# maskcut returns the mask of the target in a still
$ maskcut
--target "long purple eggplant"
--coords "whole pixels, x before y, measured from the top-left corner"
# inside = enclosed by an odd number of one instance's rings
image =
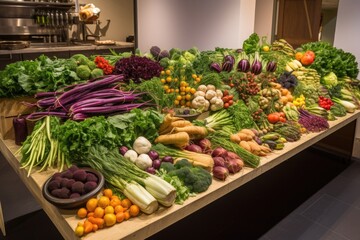
[[[252,73],[254,73],[256,75],[260,74],[262,71],[262,64],[260,60],[259,59],[259,53],[257,52],[255,52],[255,57],[250,69]]]
[[[223,70],[222,69],[219,63],[214,62],[210,64],[210,69],[214,70],[219,73]]]

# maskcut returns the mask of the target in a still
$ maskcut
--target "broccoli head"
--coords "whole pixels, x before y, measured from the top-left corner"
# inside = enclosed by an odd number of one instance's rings
[[[206,191],[211,184],[212,182],[212,176],[208,171],[203,168],[197,166],[193,166],[187,159],[181,159],[174,164],[175,169],[167,173],[171,176],[177,176],[184,184],[186,186],[189,188],[190,192],[197,193],[203,192]]]
[[[91,73],[91,79],[97,78],[102,76],[104,75],[103,70],[99,68],[96,68],[92,70]]]
[[[174,164],[173,164],[169,162],[161,162],[160,169],[162,169],[166,171],[168,173],[174,170],[175,170]]]
[[[90,68],[86,65],[81,65],[76,68],[76,73],[80,79],[84,80],[88,80],[90,78],[91,72]]]

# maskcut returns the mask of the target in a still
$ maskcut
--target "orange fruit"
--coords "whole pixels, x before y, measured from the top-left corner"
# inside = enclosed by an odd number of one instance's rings
[[[103,195],[109,198],[110,200],[111,198],[113,194],[113,193],[112,189],[107,188],[103,190]]]
[[[96,218],[102,218],[104,216],[105,212],[104,208],[100,207],[96,207],[95,211],[94,209],[94,215],[92,215]]]
[[[104,219],[105,225],[108,227],[112,226],[116,223],[117,219],[116,220],[116,215],[112,213],[107,213],[106,215],[105,213]]]
[[[81,219],[86,217],[87,215],[87,209],[85,208],[80,208],[79,210],[78,208],[77,215],[80,219],[81,217]]]
[[[116,219],[118,223],[122,222],[125,218],[125,216],[124,212],[120,212],[116,213]]]
[[[98,201],[98,206],[104,208],[110,204],[110,200],[109,197],[105,196],[101,196]]]
[[[124,219],[127,220],[131,217],[129,211],[128,210],[124,212]]]
[[[121,203],[122,206],[127,209],[132,205],[132,201],[131,203],[130,199],[126,198],[122,200]]]
[[[93,212],[97,206],[98,204],[98,200],[96,198],[92,198],[88,200],[86,204],[86,208],[89,212]]]
[[[125,210],[123,206],[119,205],[117,205],[114,209],[114,211],[115,213],[124,212]]]
[[[119,205],[121,205],[121,200],[117,197],[113,198],[111,198],[110,202],[110,206],[114,207],[114,208]]]
[[[133,204],[134,205],[131,205],[129,209],[129,213],[131,217],[134,217],[138,215],[140,211],[140,209],[137,205]]]
[[[104,209],[105,214],[110,213],[114,213],[114,207],[110,205],[108,205],[105,209],[105,211]]]
[[[301,61],[302,55],[303,57],[303,52],[296,52],[295,57],[296,60]]]

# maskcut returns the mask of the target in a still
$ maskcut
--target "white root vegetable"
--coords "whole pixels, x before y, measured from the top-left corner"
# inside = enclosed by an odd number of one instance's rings
[[[137,152],[131,149],[127,151],[124,155],[124,157],[128,159],[132,162],[135,163],[136,160],[138,156]]]
[[[152,161],[148,154],[144,153],[142,154],[140,154],[135,161],[136,167],[137,165],[140,169],[145,170],[149,167],[153,166],[152,165]]]
[[[150,150],[152,146],[152,145],[149,140],[142,136],[140,136],[134,141],[133,145],[133,149],[139,154],[148,153]]]

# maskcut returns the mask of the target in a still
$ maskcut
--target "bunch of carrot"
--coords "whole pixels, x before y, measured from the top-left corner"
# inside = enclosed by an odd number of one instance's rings
[[[164,120],[159,129],[159,136],[155,139],[155,143],[161,143],[167,145],[173,145],[179,148],[183,148],[189,145],[190,141],[194,139],[200,139],[205,138],[208,134],[206,127],[200,126],[195,126],[192,122],[180,117],[176,117],[173,113],[168,113],[164,118]]]

